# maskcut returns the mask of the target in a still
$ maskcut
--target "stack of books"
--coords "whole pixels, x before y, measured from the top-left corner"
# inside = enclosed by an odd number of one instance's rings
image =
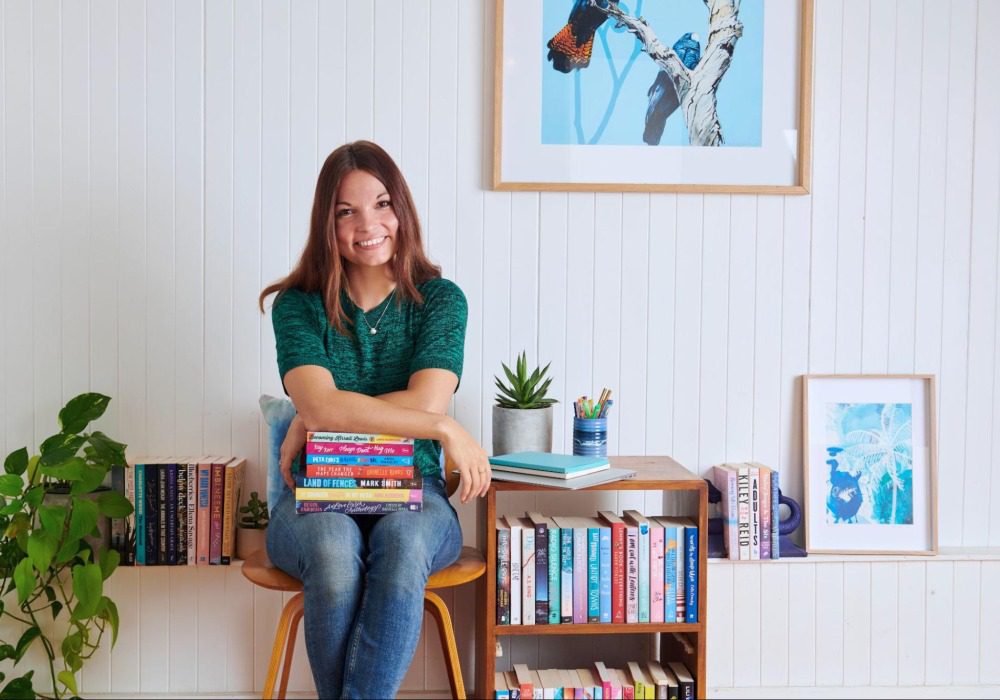
[[[723,538],[729,560],[763,560],[780,558],[779,537],[779,472],[757,462],[743,463],[728,463],[712,467],[711,481],[722,494],[720,509],[723,520]]]
[[[414,442],[412,438],[380,434],[340,432],[308,432],[303,472],[297,473],[295,495],[297,513],[334,512],[349,514],[385,514],[403,510],[420,511],[422,507],[422,484],[420,472],[414,466]]]
[[[493,469],[493,479],[534,484],[574,490],[634,477],[636,472],[626,469],[612,468],[606,456],[581,456],[542,452],[519,452],[491,457],[489,461]]]
[[[606,700],[640,700],[646,698],[675,698],[679,700],[693,700],[696,696],[696,682],[689,670],[682,662],[662,662],[652,660],[645,662],[628,661],[622,668],[613,668],[598,660],[588,667],[572,669],[531,669],[525,664],[514,664],[512,671],[497,671],[494,678],[495,700],[526,700],[534,697],[555,698],[602,698]]]

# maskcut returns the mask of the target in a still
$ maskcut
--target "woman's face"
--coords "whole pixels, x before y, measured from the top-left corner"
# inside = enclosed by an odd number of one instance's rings
[[[334,206],[335,230],[340,254],[347,264],[368,267],[377,267],[389,263],[395,253],[398,221],[386,187],[381,181],[366,171],[353,170],[342,179]]]

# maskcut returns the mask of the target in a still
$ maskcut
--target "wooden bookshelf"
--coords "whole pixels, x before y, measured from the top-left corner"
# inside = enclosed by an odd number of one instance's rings
[[[683,661],[695,677],[698,697],[705,698],[706,661],[708,489],[704,481],[668,456],[619,457],[610,457],[611,467],[635,470],[634,478],[572,491],[531,484],[493,481],[487,496],[477,504],[477,518],[480,543],[485,543],[486,575],[478,580],[476,612],[476,698],[494,698],[495,649],[498,638],[513,636],[547,636],[641,634],[660,634],[660,659]],[[496,625],[496,566],[497,548],[495,527],[497,493],[520,491],[574,493],[586,491],[623,491],[627,490],[666,491],[685,491],[697,493],[697,513],[677,514],[695,518],[699,526],[698,587],[698,623],[684,623],[516,625]]]

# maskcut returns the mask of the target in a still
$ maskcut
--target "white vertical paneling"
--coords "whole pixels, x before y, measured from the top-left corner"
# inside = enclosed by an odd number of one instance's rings
[[[174,179],[176,228],[175,287],[176,328],[174,342],[176,399],[174,403],[176,434],[171,452],[195,456],[203,450],[204,428],[202,416],[204,378],[203,349],[205,345],[203,242],[204,238],[205,189],[202,177],[204,162],[203,102],[204,30],[202,0],[180,0],[176,7],[175,130],[176,134]]]
[[[903,686],[912,686],[923,685],[925,680],[925,641],[927,614],[926,592],[927,588],[926,565],[922,562],[904,562],[899,565],[898,574],[898,604],[897,608],[898,626],[899,670],[898,683]]]
[[[735,610],[734,567],[730,566],[711,567],[707,582],[708,598],[710,606],[707,624],[708,648],[712,652],[707,655],[706,670],[708,687],[730,687],[734,685],[735,651],[736,647],[733,622]]]
[[[157,692],[169,687],[171,671],[170,624],[172,607],[175,613],[179,613],[183,607],[183,600],[172,601],[168,569],[157,567],[143,567],[138,570],[139,633],[138,637],[139,649],[139,658],[142,663],[139,679],[141,692]]]
[[[429,44],[431,14],[430,3],[403,2],[403,31],[399,46],[402,63],[402,139],[400,152],[394,155],[406,177],[422,221],[428,222],[428,170],[430,159],[428,138],[429,130],[430,51]],[[357,46],[358,40],[372,41],[365,33],[368,28],[364,20],[357,21],[357,14],[370,11],[367,4],[349,3],[347,13],[350,30],[348,39],[347,86],[348,94],[359,99],[359,107],[348,106],[348,134],[351,135],[352,111],[360,111],[354,122],[361,124],[360,113],[367,109],[366,93],[354,86],[352,73],[357,73],[374,83],[378,77],[371,75],[371,57],[363,51],[372,51],[369,45],[366,50]],[[359,54],[352,56],[352,50]]]
[[[7,202],[8,176],[6,162],[6,144],[7,128],[6,109],[0,109],[0,244],[3,250],[11,251],[8,231]],[[7,69],[5,7],[0,5],[0,93],[6,101],[6,83]],[[5,345],[0,350],[0,393],[4,398],[0,402],[0,425],[6,426],[6,408],[7,399],[6,382],[7,378]],[[0,337],[6,338],[10,335],[7,325],[6,307],[0,318]],[[0,454],[8,454],[5,430],[0,432]],[[8,270],[4,260],[0,265],[0,273],[6,278]],[[4,298],[8,298],[6,285],[4,281],[0,285],[0,292],[4,293]]]
[[[567,251],[569,243],[567,194],[562,193],[543,193],[540,197],[539,222],[539,268],[538,293],[540,299],[567,298],[570,282],[567,272]],[[572,404],[575,397],[566,382],[566,358],[568,349],[566,342],[566,306],[562,304],[540,304],[538,311],[538,358],[551,358],[554,367],[558,365],[559,371],[550,372],[553,381],[550,390],[551,395],[560,401],[554,407],[553,451],[559,453],[570,453],[572,446],[567,440],[567,425],[571,425],[573,413]]]
[[[430,234],[428,246],[432,259],[442,267],[445,276],[453,279],[456,271],[456,239],[459,234],[456,224],[457,209],[456,186],[456,164],[459,145],[455,137],[459,110],[458,74],[459,54],[459,0],[450,0],[444,3],[435,3],[431,5],[430,74],[434,78],[430,81],[428,98],[429,126],[428,140],[432,154],[429,165],[429,199],[426,225]],[[401,9],[397,14],[402,17]]]
[[[118,639],[111,657],[110,668],[111,692],[134,696],[140,691],[140,669],[144,666],[140,648],[140,624],[141,610],[139,581],[142,568],[138,567],[118,568],[106,584],[106,595],[116,602],[120,619]],[[156,660],[146,657],[146,664],[153,664]]]
[[[871,564],[871,593],[870,602],[871,638],[870,645],[871,659],[870,663],[871,673],[870,679],[873,686],[893,686],[897,684],[899,664],[899,648],[897,634],[899,618],[898,602],[898,564],[894,562],[876,562]]]
[[[981,630],[981,564],[977,561],[957,561],[954,565],[954,597],[953,662],[953,673],[952,684],[960,686],[971,686],[977,684],[980,678],[980,663],[979,654]],[[988,595],[993,591],[986,591]]]
[[[844,632],[843,645],[844,651],[844,685],[849,687],[866,686],[870,684],[871,645],[872,647],[870,606],[871,592],[871,564],[866,563],[847,563],[843,564],[844,576]]]
[[[232,386],[234,420],[232,429],[234,450],[240,454],[254,455],[247,447],[258,445],[262,425],[257,400],[261,391],[261,357],[260,348],[261,324],[266,321],[257,308],[257,297],[263,287],[261,276],[261,111],[261,5],[259,0],[237,3],[234,13],[233,170],[233,331]],[[262,464],[251,458],[246,475],[246,492],[266,489],[266,461]],[[278,374],[273,366],[267,369],[270,376]]]
[[[361,3],[347,2],[345,23],[348,28],[346,35],[346,83],[345,88],[346,116],[346,137],[348,141],[371,138],[373,127],[375,77],[373,55],[374,19],[375,3]],[[411,60],[418,60],[416,56],[408,56],[407,47],[403,47],[402,55],[407,56],[406,65]],[[428,32],[412,27],[420,36],[426,37]],[[407,3],[407,8],[423,4],[421,3]],[[408,13],[403,23],[408,25],[409,17]],[[406,172],[405,157],[401,165]],[[422,48],[426,56],[426,45]],[[398,158],[401,154],[393,154]]]
[[[595,195],[584,193],[570,193],[568,197],[567,240],[566,258],[567,262],[566,318],[565,336],[566,342],[566,354],[564,367],[568,405],[565,419],[571,427],[572,402],[582,395],[591,393],[593,379],[595,323],[593,311],[596,296],[593,283],[593,276],[596,263],[595,250],[597,235],[595,231]],[[566,443],[568,451],[572,451],[572,428],[567,426]]]
[[[839,159],[837,268],[836,285],[837,304],[835,369],[841,373],[859,372],[861,367],[863,284],[864,210],[865,198],[865,157],[864,138],[847,125],[862,122],[862,116],[867,113],[867,88],[869,33],[868,27],[869,11],[849,3],[844,3],[842,41],[849,49],[843,51],[840,72],[840,126],[841,134]]]
[[[926,674],[925,681],[927,685],[947,685],[952,683],[953,672],[954,588],[954,563],[949,561],[939,562],[930,561],[926,566],[926,608],[927,612],[926,625]]]
[[[915,344],[915,312],[918,210],[914,203],[918,195],[921,122],[919,118],[922,76],[918,68],[924,55],[922,48],[923,5],[912,3],[896,14],[894,81],[894,113],[909,116],[895,120],[893,127],[891,232],[889,274],[890,282],[888,350],[888,370],[894,373],[909,373],[914,371]]]
[[[710,466],[726,461],[727,394],[728,322],[729,286],[728,278],[719,271],[732,269],[729,257],[731,241],[731,196],[706,196],[704,216],[702,270],[701,338],[700,411],[705,418],[699,421],[698,463],[686,465],[697,473]]]
[[[969,311],[970,236],[974,110],[974,84],[976,72],[976,5],[974,0],[960,0],[949,4],[950,18],[946,176],[941,337],[941,366],[939,378],[939,418],[938,449],[941,456],[939,474],[938,503],[942,512],[961,513],[963,508],[966,442],[964,431],[966,420],[968,343],[970,322]],[[940,523],[938,536],[942,545],[963,545],[962,518],[947,518]]]
[[[318,5],[318,22],[317,26],[318,42],[317,99],[318,123],[318,156],[320,164],[332,150],[346,141],[346,111],[349,100],[345,99],[347,73],[346,69],[347,33],[346,10],[347,0],[325,0]]]
[[[407,53],[401,50],[404,38],[404,9],[402,0],[377,0],[374,4],[374,25],[376,29],[368,41],[372,42],[369,48],[375,80],[372,97],[373,120],[371,138],[393,156],[398,158],[403,152],[403,123],[406,118],[403,103],[403,67]]]
[[[119,167],[118,171],[119,233],[118,239],[120,271],[117,308],[118,318],[122,320],[118,327],[118,385],[123,389],[119,406],[119,427],[124,440],[132,446],[131,456],[148,452],[146,421],[146,321],[145,302],[147,284],[144,270],[146,263],[145,201],[146,191],[146,108],[145,104],[146,28],[145,8],[143,3],[129,3],[118,6],[118,129]]]
[[[761,567],[753,564],[748,566],[735,566],[733,573],[732,631],[735,649],[733,673],[733,684],[737,687],[750,687],[759,686],[761,682],[762,654],[760,643],[760,632],[763,619],[761,606],[762,592]]]
[[[750,339],[754,338],[754,311],[756,287],[756,244],[757,198],[749,195],[736,195],[731,198],[730,232],[730,249],[728,275],[729,299],[727,310],[728,323],[727,392],[725,445],[727,461],[748,461],[753,453],[753,380],[754,354]]]
[[[887,370],[889,346],[890,243],[891,231],[893,146],[895,71],[886,68],[895,64],[897,2],[871,2],[867,41],[869,50],[866,80],[862,82],[867,91],[867,119],[864,192],[862,308],[861,372],[883,373]]]
[[[505,364],[514,371],[515,354],[521,350],[511,348],[509,342],[509,316],[511,311],[509,294],[510,274],[509,266],[511,253],[510,241],[506,234],[510,227],[511,205],[511,195],[506,193],[489,193],[485,196],[483,218],[483,243],[481,267],[483,282],[483,294],[482,375],[478,380],[484,388],[490,387],[495,389],[494,376],[506,381],[501,365]],[[482,443],[488,446],[492,445],[492,413],[484,413]]]
[[[537,347],[539,300],[538,293],[539,277],[539,195],[535,193],[519,193],[511,193],[509,242],[510,248],[510,269],[506,296],[509,300],[510,313],[507,334],[512,361],[517,353],[526,351],[530,369],[550,363],[555,358],[539,356]],[[553,364],[549,371],[550,376],[559,371],[558,362]]]
[[[253,691],[262,691],[264,684],[275,636],[282,607],[282,597],[280,593],[259,587],[254,587],[252,599],[253,611],[253,640],[254,644],[253,665]]]
[[[596,402],[604,386],[614,390],[619,387],[621,346],[623,341],[621,283],[623,259],[627,254],[623,249],[623,195],[615,193],[597,193],[595,197],[595,211],[594,265],[589,274],[580,271],[579,283],[593,289],[593,302],[589,309],[593,315],[593,335],[589,342],[593,347],[592,373],[589,381],[582,385],[580,391]],[[608,454],[623,454],[619,450],[621,412],[613,409],[620,406],[613,407],[608,417]]]
[[[761,685],[766,687],[785,686],[789,680],[789,641],[790,637],[789,612],[789,566],[783,563],[760,564],[761,596],[760,600],[761,622],[760,632],[761,660]]]
[[[969,310],[968,374],[965,427],[966,461],[964,480],[962,535],[966,546],[985,546],[989,544],[990,490],[985,484],[1000,482],[1000,478],[992,479],[992,425],[997,420],[993,410],[993,383],[987,379],[996,375],[997,265],[998,236],[1000,229],[1000,140],[996,131],[986,125],[1000,123],[1000,95],[997,91],[977,88],[975,110],[974,172],[972,181],[971,246],[969,278]],[[976,76],[1000,67],[1000,47],[992,38],[1000,29],[1000,4],[986,2],[978,5]]]
[[[208,650],[200,649],[198,634],[198,568],[194,566],[177,566],[168,568],[148,568],[148,575],[155,576],[164,582],[170,601],[169,617],[165,628],[153,631],[169,639],[169,673],[167,682],[161,689],[177,695],[190,695],[198,691],[198,675],[191,670],[197,668],[199,654]],[[234,619],[233,625],[237,626],[246,616]]]
[[[818,601],[816,593],[817,566],[789,566],[789,579],[788,592],[789,612],[788,683],[792,686],[810,686],[815,684],[818,664],[817,649],[818,633],[826,634],[825,630],[819,627],[816,613]]]
[[[684,194],[677,197],[677,225],[673,341],[673,377],[671,382],[673,410],[673,440],[672,455],[682,464],[694,471],[698,472],[698,447],[700,352],[700,322],[704,196]]]
[[[1000,562],[995,561],[982,562],[980,588],[981,592],[980,611],[981,634],[978,651],[979,655],[980,683],[996,685],[1000,684],[1000,666],[994,662],[1000,656],[1000,598],[992,593],[1000,589]]]
[[[318,141],[318,9],[316,0],[289,4],[289,180],[288,256],[290,261],[298,260],[308,233],[317,176]]]
[[[648,384],[647,350],[650,322],[649,312],[648,283],[653,267],[648,254],[650,229],[650,196],[642,193],[623,194],[620,287],[621,308],[619,315],[621,320],[620,345],[620,379],[615,387],[608,385],[614,393],[611,397],[615,404],[610,410],[617,413],[616,429],[618,433],[617,454],[644,454],[645,448],[647,407],[650,399],[656,400],[656,396],[650,394]]]
[[[782,253],[783,222],[781,200],[769,197],[758,197],[756,251],[754,347],[753,458],[770,466],[777,465],[779,438],[781,345],[781,326],[782,275],[778,264]]]
[[[672,384],[674,364],[674,334],[676,279],[677,195],[652,195],[650,203],[649,259],[650,275],[648,282],[649,311],[648,334],[646,353],[649,359],[646,369],[647,403],[645,429],[646,439],[645,454],[671,454],[673,450],[673,417]]]
[[[90,259],[90,230],[88,218],[89,178],[89,68],[89,4],[81,3],[62,3],[61,61],[60,65],[62,166],[61,179],[62,206],[59,227],[60,246],[64,269],[69,280],[84,279],[77,274],[81,263]],[[67,399],[89,389],[89,294],[83,294],[76,284],[62,284],[59,306],[61,311],[61,336],[63,347],[78,348],[77,352],[60,352],[63,398]]]
[[[815,632],[816,674],[815,681],[816,685],[843,686],[844,654],[844,565],[839,563],[825,563],[816,566],[815,594],[816,628]]]
[[[227,654],[226,663],[226,690],[230,692],[249,692],[254,690],[254,618],[246,612],[252,608],[254,585],[242,575],[239,566],[228,566],[224,574],[224,592],[226,604],[225,617],[227,621],[225,628],[226,639],[225,646]],[[304,644],[300,651],[305,652]]]
[[[197,626],[199,651],[196,668],[192,668],[188,671],[196,675],[198,690],[202,692],[224,690],[227,686],[227,652],[226,645],[229,638],[227,631],[229,610],[226,599],[225,575],[217,567],[201,566],[195,568],[197,575]],[[166,572],[153,570],[158,575]]]
[[[945,219],[944,201],[946,154],[948,61],[928,59],[927,52],[931,46],[939,46],[950,25],[949,6],[924,0],[923,9],[923,40],[921,90],[919,109],[920,133],[918,153],[917,230],[917,253],[915,313],[915,372],[937,373],[940,367],[942,263]],[[950,459],[940,461],[939,477],[949,478],[950,472]]]
[[[837,299],[837,239],[839,204],[839,165],[841,130],[841,83],[842,33],[844,6],[842,0],[820,2],[815,8],[815,26],[825,28],[815,33],[814,46],[815,64],[814,68],[813,153],[813,194],[811,250],[809,347],[809,371],[815,373],[835,372],[838,304]]]
[[[148,452],[159,455],[171,454],[175,449],[175,346],[170,340],[176,338],[175,216],[176,208],[174,182],[175,166],[175,1],[148,4],[146,20],[146,70],[147,90],[146,98],[147,152],[146,168],[147,202],[145,225],[147,236],[147,254],[144,272],[147,286],[145,309],[147,350],[146,355]]]

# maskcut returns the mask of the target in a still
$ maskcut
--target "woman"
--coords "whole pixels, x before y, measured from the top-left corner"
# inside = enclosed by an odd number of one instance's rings
[[[467,311],[464,294],[425,257],[415,205],[400,170],[385,151],[371,142],[359,141],[339,147],[327,158],[318,178],[308,239],[298,265],[286,278],[263,289],[259,302],[277,291],[272,312],[279,369],[285,389],[299,411],[281,448],[281,470],[286,483],[293,489],[292,463],[304,446],[307,429],[395,434],[416,437],[414,459],[423,476],[423,510],[378,516],[331,513],[295,514],[293,493],[286,491],[275,506],[268,529],[268,554],[275,565],[304,581],[305,642],[320,698],[394,698],[412,658],[422,627],[424,585],[429,575],[457,560],[463,541],[457,517],[446,496],[440,466],[441,447],[461,476],[461,502],[486,494],[491,472],[484,450],[446,411],[461,376]]]

